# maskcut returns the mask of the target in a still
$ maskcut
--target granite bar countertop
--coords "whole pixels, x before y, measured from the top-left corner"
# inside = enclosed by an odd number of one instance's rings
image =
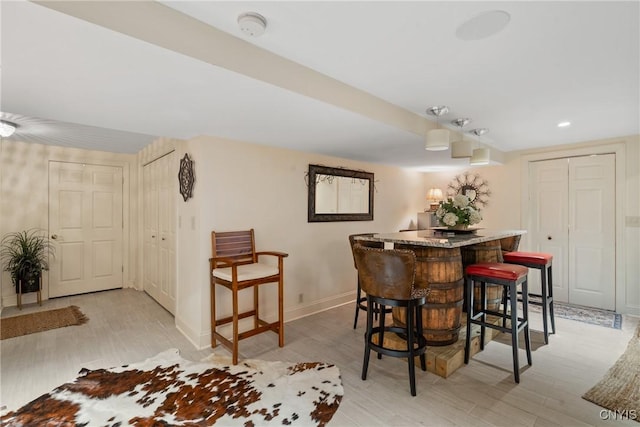
[[[451,248],[461,247],[491,241],[498,240],[503,238],[526,234],[526,230],[495,230],[479,228],[473,229],[463,233],[459,232],[453,233],[449,231],[438,229],[429,229],[423,230],[376,234],[372,236],[355,236],[356,240],[383,242],[411,245],[432,247]]]

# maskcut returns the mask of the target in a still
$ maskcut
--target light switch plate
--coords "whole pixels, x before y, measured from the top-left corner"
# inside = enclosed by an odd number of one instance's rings
[[[626,226],[629,227],[640,227],[640,216],[626,216],[625,221]]]

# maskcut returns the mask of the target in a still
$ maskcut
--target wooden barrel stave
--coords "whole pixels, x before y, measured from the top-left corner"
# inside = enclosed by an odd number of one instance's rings
[[[500,239],[495,241],[484,242],[468,246],[462,247],[461,253],[462,257],[462,262],[465,267],[472,264],[488,262],[501,263],[503,262],[502,248]],[[503,292],[503,286],[499,285],[492,285],[488,284],[486,288],[487,307],[489,310],[498,311],[502,302]],[[480,308],[480,286],[476,285],[474,289],[474,307],[477,312]]]
[[[422,310],[424,333],[428,345],[439,346],[454,344],[457,340],[461,325],[460,320],[464,297],[464,283],[461,254],[459,248],[447,248],[419,247],[399,244],[395,247],[402,249],[411,249],[416,255],[416,275],[415,286],[419,288],[429,288],[430,292],[427,298],[427,303]],[[404,308],[393,308],[393,319],[396,324],[404,324],[405,312]]]

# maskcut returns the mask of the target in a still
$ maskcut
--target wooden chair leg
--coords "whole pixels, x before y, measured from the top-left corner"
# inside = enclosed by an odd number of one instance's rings
[[[255,314],[253,317],[254,319],[254,329],[259,327],[259,286],[254,286],[253,289],[253,302],[254,302],[253,306]]]
[[[283,301],[284,297],[283,280],[282,273],[278,285],[278,318],[279,324],[278,328],[279,340],[279,347],[284,347],[284,310]]]
[[[232,346],[232,363],[237,366],[238,360],[238,352],[239,330],[238,302],[238,290],[233,288],[232,293],[232,304],[233,314],[232,325],[233,329]]]
[[[216,321],[216,307],[215,288],[215,284],[211,283],[210,287],[211,287],[210,295],[211,305],[211,345],[214,349],[217,345],[216,337],[215,335],[217,322]]]

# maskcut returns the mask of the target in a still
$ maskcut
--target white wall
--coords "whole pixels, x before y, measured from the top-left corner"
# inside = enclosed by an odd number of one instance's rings
[[[617,170],[624,174],[618,179],[621,183],[616,202],[618,214],[617,223],[617,254],[619,262],[616,276],[616,311],[623,313],[640,314],[640,228],[629,225],[627,217],[640,217],[640,137],[635,136],[587,142],[583,143],[510,153],[504,165],[471,168],[467,169],[488,181],[492,194],[489,200],[489,205],[482,211],[484,219],[480,226],[488,228],[526,228],[527,212],[523,211],[524,199],[527,189],[527,183],[523,175],[523,170],[526,178],[527,161],[531,159],[548,159],[617,151]],[[427,188],[438,187],[444,190],[452,179],[463,171],[431,173],[425,174],[425,184]],[[526,234],[522,239],[520,249],[528,250]]]
[[[186,150],[194,160],[195,176],[194,198],[186,202],[178,201],[179,233],[178,287],[179,291],[176,324],[198,347],[208,346],[210,341],[210,316],[208,260],[211,254],[210,232],[255,228],[257,250],[280,250],[290,254],[285,260],[285,319],[289,320],[343,303],[354,300],[356,275],[347,235],[355,233],[392,231],[407,228],[425,206],[424,196],[426,192],[422,174],[397,168],[342,159],[209,137],[200,137],[181,145],[177,154],[181,158]],[[305,178],[309,163],[366,170],[375,174],[374,221],[357,222],[307,223],[307,189]],[[275,286],[268,290],[261,306],[267,319],[275,318]],[[217,291],[220,315],[230,314],[228,292],[220,287]],[[303,303],[298,302],[302,293]]]
[[[29,143],[13,142],[2,140],[0,144],[0,237],[6,233],[35,228],[48,229],[48,173],[50,161],[58,161],[122,166],[125,180],[123,193],[124,203],[124,282],[125,286],[134,286],[137,279],[136,258],[138,252],[136,222],[129,219],[138,217],[137,205],[128,201],[137,197],[135,155],[118,154]],[[8,273],[4,272],[0,275],[1,301],[3,306],[16,305],[16,295]],[[46,271],[43,278],[43,298],[48,298],[48,274]],[[36,293],[23,295],[23,303],[28,304],[36,301]]]

